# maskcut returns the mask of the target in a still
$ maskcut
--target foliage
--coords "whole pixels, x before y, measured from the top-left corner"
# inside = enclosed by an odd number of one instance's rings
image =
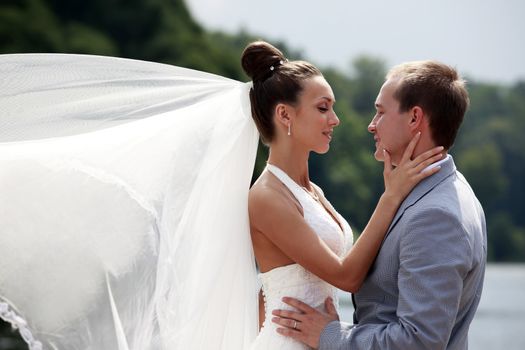
[[[4,0],[0,7],[0,52],[63,52],[119,56],[167,63],[207,71],[240,80],[247,80],[239,64],[239,59],[245,45],[259,37],[242,30],[236,35],[207,31],[194,20],[182,0],[93,0],[88,2],[79,0]],[[525,185],[522,180],[525,175],[525,140],[521,134],[525,129],[525,82],[519,82],[512,86],[501,86],[473,81],[469,83],[471,106],[452,152],[460,169],[468,179],[484,206],[489,226],[491,259],[525,261],[525,250],[521,245],[525,223]],[[353,61],[347,72],[326,67],[323,71],[337,98],[336,111],[342,123],[336,130],[331,152],[328,156],[312,155],[310,171],[313,179],[323,187],[328,196],[357,231],[364,227],[383,188],[381,166],[372,157],[373,141],[366,128],[374,112],[373,103],[386,71],[384,61],[373,57],[362,56]],[[264,167],[268,149],[261,145],[254,175],[257,176]],[[274,44],[280,48],[292,59],[301,59],[301,53],[288,47],[285,43],[273,40]]]
[[[0,52],[63,52],[119,56],[167,63],[207,71],[240,80],[248,80],[238,63],[244,46],[258,37],[242,30],[235,35],[208,31],[195,22],[182,0],[31,0],[4,0],[0,6]],[[525,129],[525,82],[518,82],[513,87],[474,82],[469,83],[471,106],[452,152],[460,169],[467,177],[484,206],[489,224],[491,241],[511,240],[509,247],[518,247],[525,226],[524,175],[525,141],[521,134]],[[372,157],[373,141],[365,128],[373,114],[373,102],[384,77],[386,68],[382,60],[362,55],[353,62],[347,73],[327,67],[323,70],[337,97],[336,111],[341,119],[341,126],[337,129],[329,156],[311,156],[311,176],[323,187],[336,206],[350,221],[357,230],[364,227],[382,189],[381,164],[376,163]],[[525,260],[525,253],[505,253],[506,249],[490,257],[499,260]],[[290,49],[284,42],[272,41],[292,59],[301,59],[301,52]],[[266,147],[260,147],[255,176],[263,169],[267,151]]]
[[[0,319],[0,349],[5,350],[26,350],[27,346],[20,336],[17,330],[12,328],[8,323],[4,322]]]

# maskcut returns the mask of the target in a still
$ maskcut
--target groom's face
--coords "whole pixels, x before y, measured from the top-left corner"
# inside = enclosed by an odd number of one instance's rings
[[[377,161],[384,161],[383,149],[388,151],[391,157],[392,162],[395,166],[401,160],[403,152],[410,141],[412,136],[410,133],[409,126],[410,117],[408,112],[400,112],[399,107],[399,101],[393,97],[398,84],[398,79],[389,79],[383,85],[376,99],[375,103],[376,113],[368,127],[368,131],[374,135],[375,145],[376,149],[374,155]]]

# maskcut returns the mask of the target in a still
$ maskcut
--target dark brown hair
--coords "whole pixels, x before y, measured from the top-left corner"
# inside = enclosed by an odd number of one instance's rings
[[[242,66],[245,73],[253,80],[253,86],[250,92],[250,97],[252,109],[252,116],[260,133],[263,143],[268,144],[272,141],[275,135],[275,126],[273,120],[273,114],[275,107],[278,103],[284,103],[295,105],[299,96],[303,89],[303,82],[312,77],[322,75],[320,71],[310,63],[303,61],[289,61],[283,56],[282,52],[267,42],[261,41],[257,41],[251,43],[245,48],[241,59]]]
[[[437,144],[449,149],[453,144],[469,104],[469,97],[465,85],[465,81],[461,79],[455,69],[442,63],[434,61],[417,61],[401,64],[391,69],[387,75],[386,79],[400,79],[394,97],[400,102],[400,112],[405,112],[415,106],[419,106],[427,113],[433,140]]]

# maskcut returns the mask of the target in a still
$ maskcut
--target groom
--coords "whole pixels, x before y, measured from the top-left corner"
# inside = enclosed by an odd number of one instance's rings
[[[464,177],[457,171],[452,157],[448,154],[444,159],[430,166],[441,166],[441,170],[416,186],[401,205],[389,229],[377,258],[361,288],[353,297],[356,310],[353,325],[340,322],[330,299],[325,302],[326,313],[320,312],[295,299],[285,298],[286,303],[296,308],[298,312],[274,310],[274,322],[282,326],[278,331],[282,334],[296,339],[312,347],[322,349],[468,349],[468,330],[481,296],[487,250],[485,219],[481,206]],[[402,64],[390,70],[375,102],[377,112],[368,128],[376,142],[375,159],[383,161],[383,150],[389,151],[394,165],[401,159],[403,151],[415,133],[422,132],[414,156],[441,144],[447,152],[453,143],[469,102],[464,83],[453,68],[431,60]]]

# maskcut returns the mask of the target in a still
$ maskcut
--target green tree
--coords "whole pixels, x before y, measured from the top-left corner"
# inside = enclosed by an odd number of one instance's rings
[[[353,86],[354,96],[353,94],[352,104],[357,112],[362,113],[366,113],[370,112],[376,97],[385,77],[385,64],[383,60],[367,56],[361,56],[353,61],[353,69],[355,77]]]
[[[487,219],[488,225],[488,251],[489,259],[493,261],[508,262],[515,261],[525,262],[525,228],[514,225],[508,213],[503,212],[499,212],[492,215]]]

